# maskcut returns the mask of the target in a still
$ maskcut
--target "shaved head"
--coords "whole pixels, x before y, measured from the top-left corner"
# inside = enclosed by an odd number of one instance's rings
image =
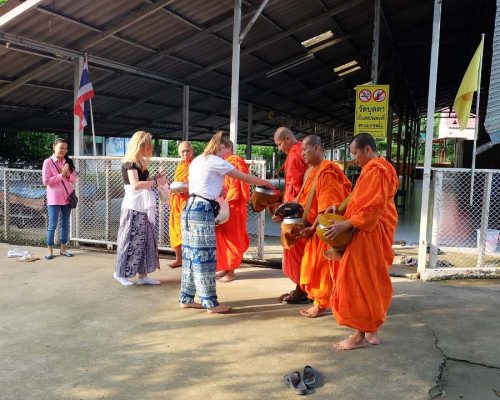
[[[189,162],[194,158],[194,150],[192,144],[188,141],[181,141],[178,146],[178,151],[179,155],[181,158],[181,160]]]
[[[324,149],[321,138],[319,136],[315,135],[309,135],[303,139],[303,143],[307,145],[315,146],[316,145],[320,146],[321,149]]]
[[[292,131],[286,127],[279,127],[274,134],[274,141],[279,150],[287,154],[292,146],[299,142],[298,141]]]
[[[291,130],[286,127],[280,127],[275,131],[274,135],[274,139],[277,140],[283,140],[287,137],[293,140],[296,140],[295,136],[292,132]]]
[[[376,152],[376,143],[372,135],[371,135],[367,133],[359,133],[359,134],[355,136],[352,142],[352,144],[358,148],[363,149],[367,146],[371,148],[373,152]]]

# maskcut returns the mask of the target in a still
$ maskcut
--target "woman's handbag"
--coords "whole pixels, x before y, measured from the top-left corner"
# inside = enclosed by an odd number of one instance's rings
[[[217,201],[219,205],[219,212],[215,218],[215,222],[218,226],[219,225],[223,224],[229,220],[230,214],[229,204],[227,200],[226,200],[221,197],[220,197],[216,199],[216,203]]]
[[[68,198],[70,202],[70,205],[71,209],[75,209],[77,206],[78,202],[78,198],[74,190],[70,193],[68,191],[65,184],[64,185],[64,181],[61,181],[62,184],[65,190],[68,195]],[[58,168],[54,161],[51,159],[56,169],[59,173],[61,173]]]

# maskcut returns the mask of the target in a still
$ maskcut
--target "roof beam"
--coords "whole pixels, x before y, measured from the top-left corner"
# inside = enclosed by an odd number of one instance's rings
[[[316,16],[307,20],[307,21],[300,23],[269,38],[268,40],[257,43],[241,51],[241,57],[261,49],[275,42],[291,36],[291,35],[334,15],[344,12],[350,8],[365,2],[367,0],[351,0],[353,1],[336,6],[329,11]],[[207,66],[201,70],[183,77],[183,79],[190,80],[194,79],[204,74],[229,63],[232,59],[232,57],[228,57],[224,59]]]

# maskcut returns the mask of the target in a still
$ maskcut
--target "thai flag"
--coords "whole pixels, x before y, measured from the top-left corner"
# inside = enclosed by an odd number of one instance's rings
[[[90,81],[87,56],[85,54],[83,67],[80,82],[78,94],[75,105],[74,110],[74,114],[80,118],[80,125],[79,123],[80,129],[82,129],[89,124],[87,122],[89,111],[89,105],[88,101],[94,96],[94,91],[92,85]]]

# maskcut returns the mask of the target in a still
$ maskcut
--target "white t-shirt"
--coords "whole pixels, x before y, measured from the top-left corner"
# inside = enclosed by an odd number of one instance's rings
[[[189,194],[196,194],[211,200],[215,199],[220,195],[224,182],[224,175],[236,168],[231,164],[218,156],[210,155],[206,157],[203,154],[196,157],[191,163],[189,167]]]

